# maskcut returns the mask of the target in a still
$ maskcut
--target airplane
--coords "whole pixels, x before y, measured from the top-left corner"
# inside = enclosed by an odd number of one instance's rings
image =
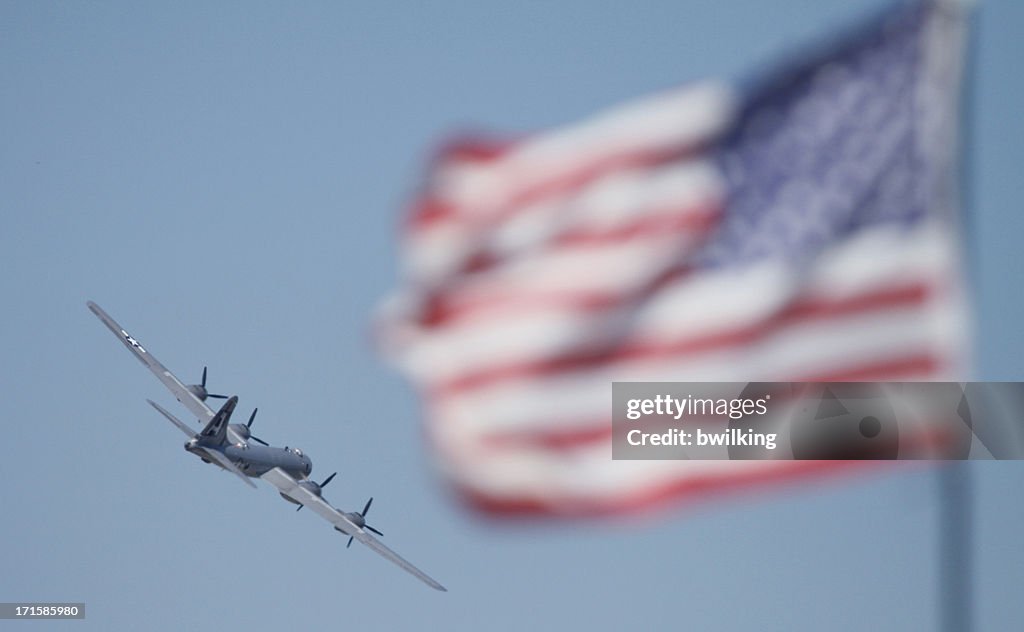
[[[365,518],[374,498],[369,499],[362,511],[347,512],[336,509],[322,498],[322,489],[335,477],[337,471],[320,483],[311,480],[312,464],[310,457],[297,448],[271,446],[250,433],[256,413],[255,409],[246,424],[229,423],[238,402],[238,396],[228,397],[220,409],[215,412],[205,404],[206,397],[215,397],[205,391],[206,368],[200,385],[185,385],[96,303],[88,301],[87,306],[115,335],[170,391],[204,426],[198,433],[154,401],[147,402],[188,437],[184,449],[205,461],[234,474],[251,487],[257,487],[250,478],[259,478],[273,485],[287,502],[299,505],[297,511],[306,506],[333,525],[335,530],[349,537],[347,547],[357,540],[436,590],[447,592],[445,587],[377,540],[370,532],[383,536],[381,532],[367,524]],[[250,444],[250,439],[261,445]]]

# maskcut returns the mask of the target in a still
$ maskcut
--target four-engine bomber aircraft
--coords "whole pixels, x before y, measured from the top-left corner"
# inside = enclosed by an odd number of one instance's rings
[[[230,419],[238,401],[237,395],[230,397],[216,413],[203,402],[208,397],[217,397],[205,391],[206,371],[204,367],[202,384],[187,386],[171,373],[134,338],[96,304],[89,300],[88,307],[121,341],[171,392],[205,426],[198,433],[153,401],[147,400],[159,412],[189,437],[185,450],[236,475],[249,486],[256,487],[249,477],[259,477],[273,485],[286,501],[309,508],[331,523],[337,531],[349,536],[347,547],[356,539],[437,590],[446,591],[443,586],[384,545],[369,533],[383,534],[367,524],[365,518],[373,499],[369,501],[361,512],[342,512],[324,501],[321,490],[334,477],[335,473],[319,484],[307,478],[313,470],[310,458],[298,449],[273,447],[251,435],[250,429],[256,414],[255,409],[247,424],[231,424]],[[263,445],[251,445],[250,439]]]

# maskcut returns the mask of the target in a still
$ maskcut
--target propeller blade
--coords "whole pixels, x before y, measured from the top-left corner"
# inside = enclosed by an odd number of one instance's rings
[[[207,396],[208,398],[223,399],[228,399],[229,396],[218,394],[212,394],[208,393]]]
[[[299,505],[299,506],[296,510],[296,512],[300,511],[304,506],[305,505]]]
[[[366,529],[382,537],[383,537],[384,534],[370,525],[364,525]]]
[[[365,517],[373,501],[373,498],[371,497],[366,504],[361,514]]]
[[[265,446],[269,446],[269,443],[257,437],[250,435],[249,439],[250,439],[259,443]]]
[[[327,478],[321,483],[318,485],[322,488],[324,487],[336,476],[337,472],[335,472]]]
[[[205,365],[203,371],[202,375],[201,384],[200,385],[205,388],[207,379],[207,368]]]
[[[346,546],[346,548],[349,548],[351,546],[354,536],[350,536],[350,538]]]
[[[258,410],[258,408],[254,408],[254,409],[246,425],[246,426],[250,428],[253,423]],[[211,396],[213,395],[209,395],[207,396]]]

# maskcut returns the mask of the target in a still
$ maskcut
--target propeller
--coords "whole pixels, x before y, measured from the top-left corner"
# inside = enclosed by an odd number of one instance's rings
[[[202,374],[201,385],[205,391],[207,376],[207,368],[205,365]],[[208,398],[223,399],[228,399],[228,396],[219,394],[206,393]]]
[[[207,375],[207,367],[204,367],[200,384],[192,385],[188,387],[201,401],[205,401],[207,398],[224,399],[228,399],[229,396],[209,393],[206,389]]]
[[[258,408],[254,408],[254,409],[246,425],[246,429],[250,429],[254,421]],[[253,440],[265,446],[269,446],[269,444],[263,440],[251,434],[251,431],[249,434],[249,439]],[[213,397],[213,395],[210,396]]]
[[[317,485],[318,488],[322,490],[323,486],[324,487],[336,476],[337,472],[334,472],[322,482]],[[305,505],[300,505],[296,510],[296,512],[300,511]]]
[[[366,523],[365,517],[369,510],[374,499],[371,497],[366,504],[361,512],[355,512],[347,514],[350,520],[359,527],[362,527],[378,535],[383,537],[383,533]],[[346,546],[346,549],[350,547],[355,536],[351,536]]]

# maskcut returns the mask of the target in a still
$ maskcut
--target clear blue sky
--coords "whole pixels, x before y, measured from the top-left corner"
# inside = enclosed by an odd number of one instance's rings
[[[3,434],[0,443],[0,600],[86,600],[89,618],[74,629],[409,629],[919,629],[936,624],[935,478],[928,470],[812,484],[682,508],[643,524],[511,525],[482,521],[466,513],[446,494],[424,453],[416,401],[408,385],[376,359],[367,337],[371,309],[395,284],[396,222],[431,149],[448,131],[477,128],[519,131],[555,126],[633,96],[706,76],[740,79],[882,5],[876,0],[600,2],[453,2],[431,7],[400,3],[0,3],[0,263]],[[978,327],[978,378],[1022,380],[1022,278],[1024,103],[1024,3],[992,0],[979,13],[971,152],[974,178],[968,220]],[[318,480],[338,469],[327,498],[353,509],[375,495],[372,516],[391,546],[450,586],[450,594],[434,593],[363,548],[344,549],[344,540],[309,512],[295,513],[265,485],[255,492],[182,452],[181,437],[143,401],[174,402],[84,307],[87,298],[99,302],[184,380],[210,366],[210,388],[240,394],[243,413],[258,405],[257,435],[308,450]],[[978,509],[976,589],[979,629],[1008,629],[1024,621],[1024,550],[1020,545],[1024,465],[973,464]]]

